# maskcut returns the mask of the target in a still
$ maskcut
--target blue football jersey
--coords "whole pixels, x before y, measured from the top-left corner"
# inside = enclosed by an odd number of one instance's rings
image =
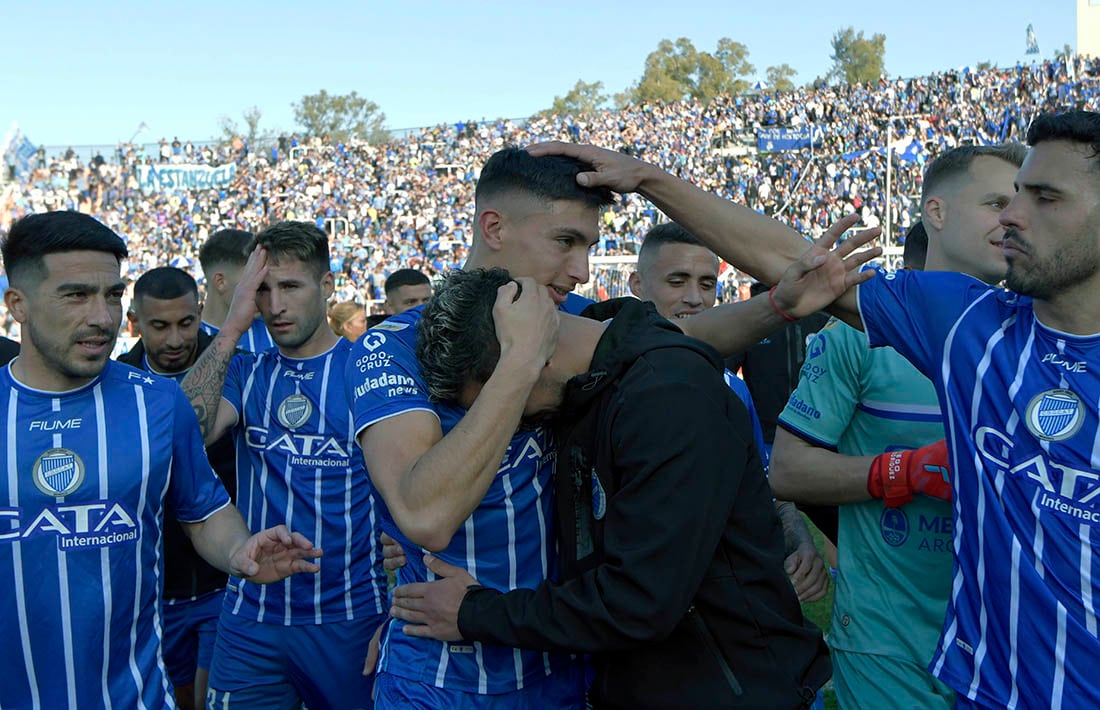
[[[961,694],[991,706],[1100,707],[1100,685],[1093,666],[1100,653],[1096,619],[1097,569],[1100,558],[1100,431],[1097,414],[1100,401],[1100,336],[1076,336],[1049,329],[1036,320],[1030,298],[987,286],[967,276],[945,273],[897,272],[879,276],[859,287],[859,304],[871,345],[891,345],[935,383],[944,415],[953,467],[955,563],[951,596],[941,640],[930,667],[933,673]]]
[[[725,369],[724,380],[727,385],[746,406],[752,423],[753,435],[753,441],[757,448],[763,468],[767,473],[770,461],[769,451],[765,445],[761,424],[748,387],[737,375]]]
[[[468,570],[482,585],[502,590],[536,587],[555,573],[554,517],[551,479],[554,450],[549,434],[542,428],[520,430],[512,439],[497,474],[480,505],[455,533],[447,550],[433,554],[448,563]],[[403,622],[395,619],[389,626],[379,662],[380,670],[406,679],[458,691],[494,695],[520,690],[535,680],[563,672],[578,661],[566,656],[472,643],[445,643],[401,634]],[[381,420],[418,410],[432,413],[438,418],[445,436],[466,413],[461,407],[430,401],[415,352],[420,307],[395,316],[367,331],[357,342],[348,361],[347,392],[353,410],[356,435]],[[408,551],[408,564],[398,571],[398,584],[429,581],[435,578],[414,551],[421,549],[402,535],[387,511],[382,513],[382,527]]]
[[[0,636],[4,641],[5,676],[0,685],[0,707],[165,707],[172,695],[161,658],[160,598],[162,571],[162,521],[167,500],[181,522],[199,522],[229,504],[229,497],[207,461],[198,424],[189,402],[175,383],[110,360],[97,379],[75,390],[59,393],[35,390],[16,382],[7,366],[0,373],[2,444],[5,473],[0,479]]]
[[[592,300],[571,291],[566,297],[565,301],[558,307],[560,311],[573,315],[580,315],[583,310],[594,303]]]
[[[295,359],[282,355],[276,347],[259,354],[234,355],[227,373],[223,396],[239,414],[234,429],[238,483],[237,505],[253,533],[280,523],[303,534],[324,551],[318,575],[295,575],[275,584],[256,585],[231,577],[227,586],[226,609],[258,622],[289,625],[345,621],[383,613],[387,582],[382,565],[381,545],[377,530],[378,505],[360,454],[353,447],[352,423],[345,394],[345,363],[353,344],[341,338],[329,351],[309,359]]]
[[[242,335],[237,344],[237,349],[251,353],[259,353],[268,350],[276,345],[262,318],[256,317],[248,330]],[[213,338],[221,329],[204,321],[200,321],[200,330]]]

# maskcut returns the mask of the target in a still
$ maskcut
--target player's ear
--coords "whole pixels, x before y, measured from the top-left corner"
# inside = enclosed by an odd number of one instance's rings
[[[947,206],[945,201],[939,196],[931,196],[924,202],[923,211],[921,217],[924,222],[938,232],[943,230],[947,217]]]
[[[646,300],[639,273],[637,271],[632,272],[628,280],[628,285],[631,292],[635,297],[641,300]]]
[[[503,236],[502,232],[503,220],[501,213],[493,208],[486,208],[477,215],[478,223],[479,233],[483,242],[494,251],[499,251],[503,245]]]
[[[139,337],[141,336],[139,321],[135,313],[129,308],[126,313],[127,319],[131,325],[131,329],[134,334]]]
[[[10,287],[4,292],[4,302],[8,311],[16,321],[22,324],[27,322],[28,316],[28,309],[27,296],[20,288]]]
[[[334,274],[330,271],[326,271],[322,277],[321,284],[322,293],[325,301],[327,303],[335,291],[334,280]]]

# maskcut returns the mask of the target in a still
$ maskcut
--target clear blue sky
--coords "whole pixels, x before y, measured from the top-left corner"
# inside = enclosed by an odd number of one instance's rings
[[[415,127],[470,118],[521,117],[548,107],[554,96],[566,93],[578,79],[604,82],[608,94],[622,90],[641,75],[645,58],[663,38],[689,37],[698,49],[712,50],[723,35],[746,44],[761,79],[767,67],[785,62],[799,71],[795,82],[804,83],[828,71],[831,35],[842,26],[886,35],[886,68],[891,75],[911,76],[991,60],[1004,66],[1025,58],[1025,27],[1033,23],[1043,57],[1051,57],[1064,43],[1075,44],[1075,0],[831,0],[753,0],[601,2],[570,0],[477,0],[473,2],[398,0],[345,0],[341,2],[238,1],[169,3],[142,1],[6,2],[0,8],[2,63],[0,74],[0,139],[15,120],[34,144],[111,144],[130,137],[143,120],[150,129],[140,140],[205,139],[217,135],[220,114],[240,120],[241,111],[254,104],[264,112],[260,129],[295,130],[291,102],[323,88],[334,94],[356,91],[380,104],[390,128]]]

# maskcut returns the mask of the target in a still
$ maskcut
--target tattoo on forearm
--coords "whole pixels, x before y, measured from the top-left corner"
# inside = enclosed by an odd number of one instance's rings
[[[198,419],[204,437],[213,429],[223,389],[228,366],[235,352],[235,343],[229,342],[227,338],[216,338],[199,358],[181,383],[181,387],[191,403]]]
[[[782,525],[783,530],[786,553],[789,554],[802,545],[808,542],[812,545],[812,539],[798,509],[793,503],[785,501],[776,505],[776,511]]]

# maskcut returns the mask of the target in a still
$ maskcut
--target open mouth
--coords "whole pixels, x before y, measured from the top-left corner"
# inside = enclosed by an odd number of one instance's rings
[[[572,289],[565,289],[561,287],[553,285],[548,285],[547,289],[551,297],[555,304],[560,305],[566,301],[568,295]]]

